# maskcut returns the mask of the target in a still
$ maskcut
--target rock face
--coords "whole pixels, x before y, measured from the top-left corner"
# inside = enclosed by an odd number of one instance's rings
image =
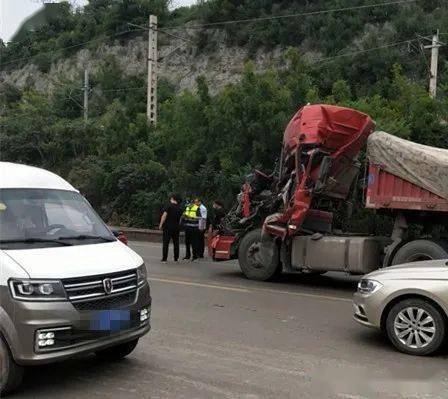
[[[194,89],[197,76],[204,75],[210,85],[210,91],[214,94],[227,84],[238,81],[242,73],[245,63],[250,59],[254,63],[256,71],[263,71],[281,60],[283,51],[280,47],[274,48],[269,51],[260,50],[250,57],[247,49],[242,47],[230,47],[225,44],[223,32],[217,32],[212,39],[217,43],[212,52],[198,51],[196,45],[190,41],[172,37],[168,40],[165,34],[159,32],[159,76],[166,79],[174,85],[179,91],[185,89]],[[93,73],[101,67],[102,61],[106,56],[114,56],[125,75],[138,75],[146,73],[147,42],[146,38],[142,36],[121,43],[117,41],[111,44],[102,44],[94,50],[82,49],[69,58],[62,58],[51,65],[49,73],[43,73],[31,62],[21,68],[6,72],[0,71],[0,81],[11,83],[21,88],[25,86],[33,86],[36,90],[44,92],[53,88],[60,77],[70,80],[80,79],[80,72],[87,66]],[[187,32],[183,31],[176,34],[182,37],[191,37]]]

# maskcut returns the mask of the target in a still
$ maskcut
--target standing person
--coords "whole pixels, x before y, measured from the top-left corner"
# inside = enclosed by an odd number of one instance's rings
[[[179,244],[180,222],[182,215],[182,210],[180,206],[181,199],[176,195],[172,195],[170,198],[170,202],[165,208],[161,217],[159,225],[159,229],[163,231],[163,252],[162,263],[166,263],[168,255],[169,244],[171,240],[173,241],[174,253],[174,261],[177,262],[179,258]]]
[[[199,246],[198,242],[199,234],[199,206],[194,202],[187,205],[182,217],[185,230],[185,242],[186,252],[184,260],[190,260],[192,254],[193,255],[192,260],[193,262],[197,259],[199,254],[198,252]]]
[[[199,224],[198,247],[198,252],[199,258],[204,258],[205,244],[205,237],[204,239],[206,229],[207,227],[207,209],[200,199],[196,198],[195,200],[195,204],[198,205],[199,209]]]
[[[222,202],[216,199],[213,203],[213,216],[211,220],[211,226],[210,231],[214,231],[218,229],[221,222],[225,215],[225,212],[224,207]]]

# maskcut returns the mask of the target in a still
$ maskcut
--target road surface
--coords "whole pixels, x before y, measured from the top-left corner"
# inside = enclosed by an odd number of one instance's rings
[[[54,365],[29,369],[18,398],[152,398],[246,398],[343,398],[350,399],[373,398],[448,398],[448,373],[446,353],[433,358],[416,358],[397,353],[378,332],[360,327],[352,321],[351,296],[356,287],[356,279],[333,274],[315,277],[305,276],[287,276],[277,283],[254,282],[243,278],[235,262],[215,263],[204,261],[198,263],[160,264],[161,249],[158,244],[132,243],[132,247],[143,256],[149,268],[153,299],[152,332],[142,339],[135,352],[124,361],[117,363],[102,363],[92,356]]]

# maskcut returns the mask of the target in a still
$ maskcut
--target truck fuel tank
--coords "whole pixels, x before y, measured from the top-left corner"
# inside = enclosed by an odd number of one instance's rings
[[[348,236],[325,236],[321,234],[316,234],[309,236],[297,236],[292,238],[291,259],[291,264],[293,269],[300,270],[327,271],[344,271],[350,274],[355,274],[359,275],[366,274],[380,267],[382,263],[381,257],[385,243],[390,240],[384,237]]]

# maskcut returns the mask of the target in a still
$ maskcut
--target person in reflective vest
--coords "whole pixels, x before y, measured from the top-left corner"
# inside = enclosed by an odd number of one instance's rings
[[[195,261],[199,256],[199,238],[199,220],[200,218],[199,211],[200,213],[199,206],[194,203],[190,203],[186,208],[183,215],[183,223],[185,231],[185,243],[186,251],[185,255],[184,260],[190,260]]]
[[[200,199],[196,198],[194,202],[195,204],[199,206],[199,232],[198,243],[199,249],[198,254],[199,258],[204,258],[205,244],[205,233],[207,226],[208,215],[207,214],[207,209]]]

